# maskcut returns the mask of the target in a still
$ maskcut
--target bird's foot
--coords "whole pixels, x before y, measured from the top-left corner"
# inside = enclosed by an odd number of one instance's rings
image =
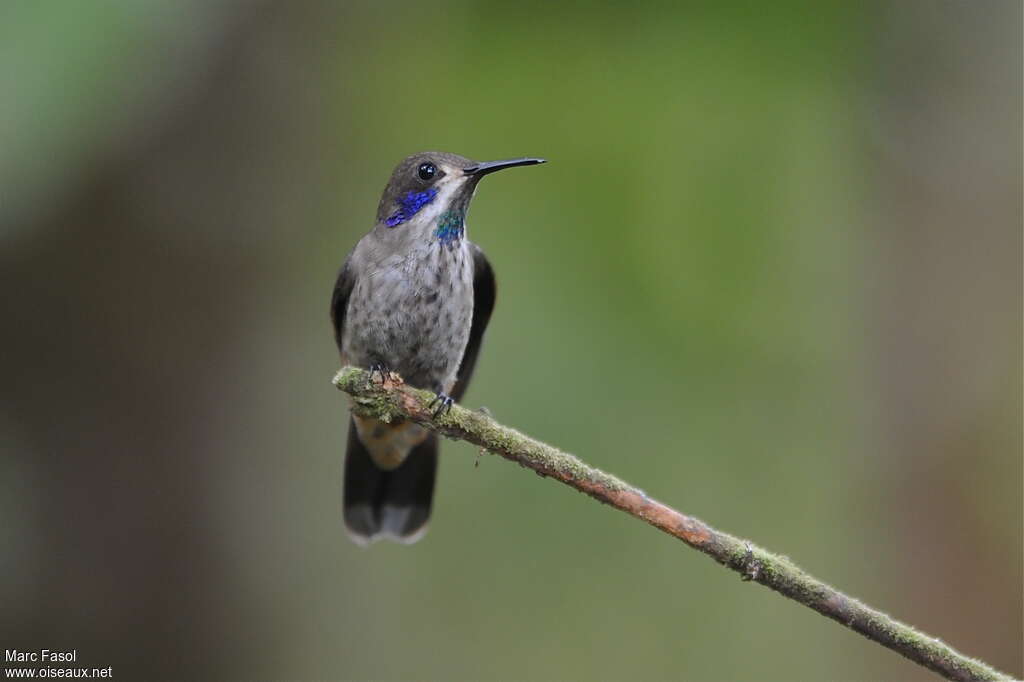
[[[390,368],[384,363],[376,363],[369,366],[369,379],[372,384],[375,374],[379,374],[382,385],[391,373]]]
[[[442,391],[437,393],[432,401],[427,405],[428,409],[437,406],[433,413],[433,418],[436,419],[440,416],[450,411],[454,402],[453,398]]]

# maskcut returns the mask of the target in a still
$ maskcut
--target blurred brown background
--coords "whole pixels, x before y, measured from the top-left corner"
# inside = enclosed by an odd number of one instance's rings
[[[470,237],[485,247],[499,276],[499,302],[468,404],[488,406],[499,419],[572,451],[719,527],[786,554],[823,579],[1018,677],[1022,666],[1021,248],[1021,7],[1019,2],[784,3],[726,7],[711,3],[583,4],[468,2],[8,2],[0,6],[0,283],[4,296],[0,394],[0,639],[6,649],[78,648],[80,665],[113,666],[115,679],[930,679],[930,674],[805,609],[745,583],[648,527],[488,456],[475,468],[472,448],[446,444],[432,530],[418,546],[356,548],[343,535],[339,504],[346,401],[328,383],[338,365],[327,315],[331,284],[346,252],[371,225],[379,193],[394,163],[410,152],[440,148],[478,158],[542,154],[552,163],[483,183],[469,220]]]

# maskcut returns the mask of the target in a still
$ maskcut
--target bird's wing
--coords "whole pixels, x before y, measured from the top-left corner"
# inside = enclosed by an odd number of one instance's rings
[[[492,313],[496,296],[496,284],[493,271],[486,257],[480,248],[474,244],[469,244],[473,260],[474,286],[474,304],[470,334],[468,341],[451,395],[456,401],[460,401],[468,385],[474,369],[484,333]]]
[[[331,316],[337,347],[341,352],[343,334],[348,302],[355,280],[350,255],[346,260],[340,271],[333,291],[331,305]]]

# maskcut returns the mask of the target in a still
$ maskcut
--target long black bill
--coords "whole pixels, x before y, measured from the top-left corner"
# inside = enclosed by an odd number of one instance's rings
[[[483,176],[501,170],[512,167],[534,165],[545,163],[546,159],[528,157],[514,159],[486,162],[478,163],[464,169],[465,175]]]

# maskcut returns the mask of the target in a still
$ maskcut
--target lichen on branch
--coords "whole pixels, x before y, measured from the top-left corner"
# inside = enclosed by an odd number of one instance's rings
[[[388,422],[407,418],[452,439],[466,441],[587,494],[600,501],[644,521],[705,554],[739,574],[743,580],[761,584],[832,619],[950,680],[1010,680],[1014,679],[979,661],[961,654],[948,645],[859,602],[804,572],[789,559],[723,532],[651,498],[641,490],[562,451],[501,424],[483,412],[469,410],[457,405],[435,418],[431,403],[436,394],[405,385],[397,374],[390,373],[382,377],[354,367],[345,367],[334,377],[334,384],[352,397],[352,412]]]

